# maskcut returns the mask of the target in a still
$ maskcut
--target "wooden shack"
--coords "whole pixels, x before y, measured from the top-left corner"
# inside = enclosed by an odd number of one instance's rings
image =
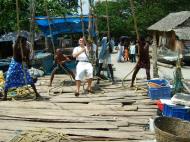
[[[158,51],[160,51],[164,53],[163,56],[164,54],[168,53],[165,51],[169,51],[169,53],[176,53],[176,47],[175,45],[177,37],[183,43],[184,47],[181,51],[182,55],[184,55],[184,57],[190,53],[190,11],[180,11],[182,12],[171,13],[159,21],[149,27],[148,30],[152,33],[153,37],[153,75],[154,77],[158,77],[157,62],[159,56],[158,55]],[[162,55],[162,54],[159,53],[159,55]]]

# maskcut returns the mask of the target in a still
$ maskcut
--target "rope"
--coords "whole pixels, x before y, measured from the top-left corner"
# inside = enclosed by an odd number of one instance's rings
[[[60,132],[56,132],[53,130],[50,131],[50,130],[43,128],[44,129],[29,130],[22,132],[18,132],[18,133],[14,138],[9,141],[10,142],[34,142],[39,141],[37,142],[48,141],[54,141],[58,142],[63,141],[68,141],[73,142],[73,140],[72,140],[66,135]]]
[[[126,88],[125,83],[125,79],[135,70],[135,66],[122,80],[122,84],[123,88]]]

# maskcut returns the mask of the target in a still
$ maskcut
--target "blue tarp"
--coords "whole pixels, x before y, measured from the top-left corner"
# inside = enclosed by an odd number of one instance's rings
[[[36,19],[35,21],[38,26],[45,36],[53,36],[59,34],[69,34],[78,33],[82,33],[82,24],[81,20],[83,20],[84,26],[85,31],[83,32],[87,33],[89,18],[87,17],[80,18],[79,16],[77,17],[68,17],[64,18],[56,17],[51,17],[50,16],[49,21],[47,16],[39,16],[34,18]],[[94,28],[95,27],[94,24],[92,24],[92,35],[95,35]],[[51,28],[51,33],[50,30],[50,26]],[[91,22],[93,23],[95,22]]]

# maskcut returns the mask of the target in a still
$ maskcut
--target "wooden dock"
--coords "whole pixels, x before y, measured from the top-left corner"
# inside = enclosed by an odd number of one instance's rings
[[[156,107],[153,101],[148,98],[146,90],[124,89],[122,87],[121,82],[119,82],[115,85],[111,85],[111,83],[107,81],[100,84],[101,89],[97,90],[95,94],[89,94],[83,93],[78,97],[74,97],[75,86],[74,82],[69,81],[68,76],[62,75],[56,75],[53,83],[53,87],[48,87],[49,81],[49,75],[38,79],[37,88],[41,95],[50,99],[45,99],[40,101],[36,101],[32,99],[12,100],[13,101],[0,102],[0,142],[7,142],[15,136],[19,134],[19,132],[41,128],[50,129],[54,131],[58,131],[68,135],[69,139],[76,141],[89,142],[113,141],[114,142],[133,142],[151,140],[155,139],[154,134],[147,129],[149,118],[156,116]],[[144,80],[137,81],[141,86],[145,87],[146,85]],[[81,86],[81,93],[83,90]]]

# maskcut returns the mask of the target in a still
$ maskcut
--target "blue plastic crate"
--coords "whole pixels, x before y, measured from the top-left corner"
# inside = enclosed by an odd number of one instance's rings
[[[160,85],[162,87],[158,88],[148,87],[148,96],[153,100],[163,99],[167,99],[171,98],[171,89],[168,81],[163,79],[153,79],[155,80],[150,80],[147,82],[152,82]]]
[[[176,105],[172,105],[164,104],[163,114],[164,116],[173,117],[179,118],[181,119],[190,121],[190,108],[186,108],[183,106]]]
[[[151,79],[153,80],[148,80],[148,82],[152,82],[158,84],[162,86],[165,86],[169,84],[169,82],[167,80],[163,79]]]
[[[148,88],[148,96],[153,100],[163,99],[167,99],[171,98],[171,88],[169,87],[162,87],[160,88]]]

